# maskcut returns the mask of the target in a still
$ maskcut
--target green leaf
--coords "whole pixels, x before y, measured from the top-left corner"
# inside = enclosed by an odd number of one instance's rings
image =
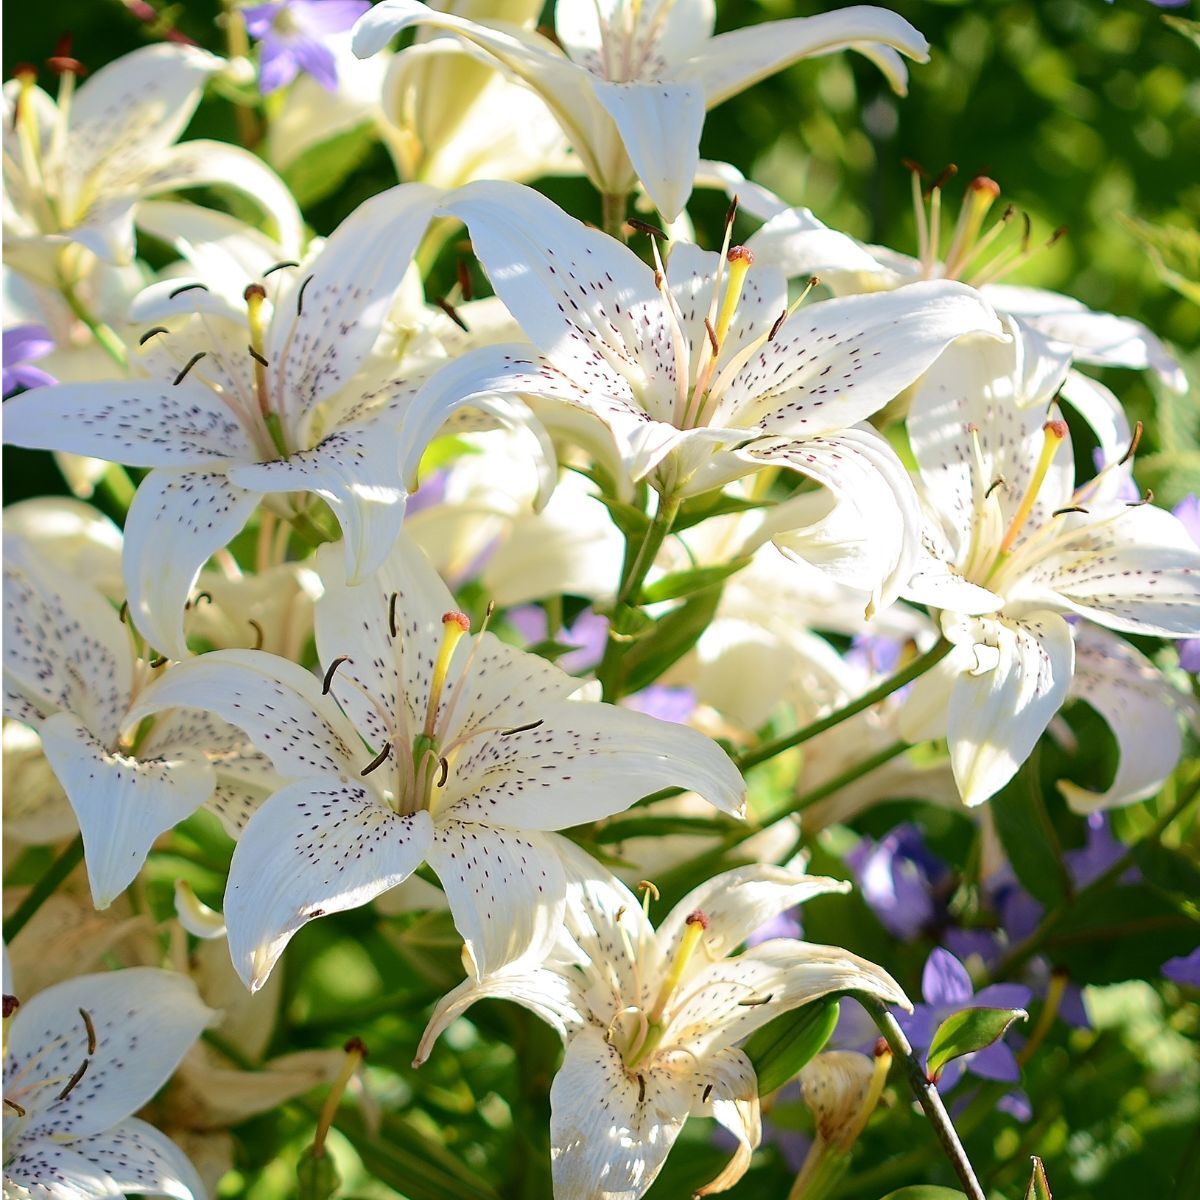
[[[664,576],[643,589],[639,603],[649,604],[686,597],[724,580],[742,569],[750,562],[750,558],[740,558],[725,564],[681,570]]]
[[[1027,1019],[1027,1013],[1023,1009],[969,1008],[952,1014],[941,1023],[932,1040],[927,1057],[927,1072],[931,1080],[936,1080],[951,1060],[981,1050],[999,1040],[1014,1021]]]
[[[1025,1200],[1052,1200],[1052,1196],[1042,1161],[1038,1156],[1032,1156],[1032,1168],[1030,1181],[1025,1194]]]
[[[1145,882],[1165,892],[1176,894],[1184,898],[1200,896],[1200,867],[1188,856],[1165,846],[1155,838],[1145,838],[1135,847],[1133,858]]]
[[[738,496],[715,492],[692,498],[682,505],[673,524],[673,531],[678,531],[699,523],[711,517],[736,513],[773,506],[774,501],[750,500]]]
[[[307,149],[285,167],[280,172],[301,208],[305,208],[330,195],[339,188],[349,175],[366,160],[377,140],[372,123],[365,123]]]
[[[718,837],[742,826],[743,822],[724,817],[714,811],[713,817],[660,816],[632,817],[628,819],[611,821],[595,833],[593,841],[598,844],[618,843],[633,838],[678,835]]]
[[[1169,286],[1194,303],[1200,304],[1200,230],[1170,225],[1159,225],[1120,213],[1119,218],[1127,230],[1145,247],[1160,278]]]
[[[1047,906],[1055,906],[1065,895],[1065,872],[1055,834],[1048,822],[1040,796],[1040,784],[1035,759],[1030,760],[1021,770],[991,801],[989,806],[999,838],[1018,880],[1030,894]]]
[[[1200,48],[1200,21],[1168,14],[1162,14],[1162,19],[1164,23],[1192,41]]]
[[[340,1187],[341,1181],[331,1156],[323,1150],[319,1153],[311,1146],[306,1149],[297,1166],[298,1194],[299,1200],[328,1200]]]
[[[825,998],[776,1017],[754,1033],[742,1047],[756,1069],[759,1095],[766,1095],[787,1084],[824,1047],[837,1023],[839,1007],[836,999]]]
[[[965,1194],[958,1190],[941,1186],[924,1184],[926,1185],[912,1185],[901,1188],[885,1196],[881,1200],[966,1200]]]
[[[614,523],[627,540],[639,542],[644,538],[651,522],[647,514],[635,506],[600,494],[597,498],[607,508]]]
[[[630,645],[621,658],[619,668],[623,684],[622,692],[626,694],[638,691],[656,681],[669,667],[690,650],[711,621],[720,599],[722,589],[719,583],[693,594],[682,604],[654,622]]]

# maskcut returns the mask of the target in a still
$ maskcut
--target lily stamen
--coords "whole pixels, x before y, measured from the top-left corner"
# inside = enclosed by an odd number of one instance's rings
[[[1002,540],[1000,547],[1000,558],[1006,556],[1011,550],[1034,507],[1038,494],[1060,445],[1069,432],[1065,422],[1061,420],[1048,420],[1043,427],[1043,446],[1027,490]]]
[[[664,981],[649,1017],[650,1022],[655,1025],[661,1022],[664,1011],[686,970],[687,966],[709,925],[708,919],[703,912],[698,910],[687,917],[684,931],[670,971]]]

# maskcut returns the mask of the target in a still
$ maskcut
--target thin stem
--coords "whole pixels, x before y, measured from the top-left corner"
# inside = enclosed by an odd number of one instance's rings
[[[895,1057],[903,1063],[910,1087],[932,1125],[945,1153],[961,1183],[968,1200],[987,1200],[936,1087],[931,1083],[901,1027],[887,1007],[875,997],[858,992],[855,996],[866,1009],[887,1041]]]
[[[773,740],[739,757],[736,761],[740,769],[744,771],[794,747],[798,746],[879,702],[925,673],[949,653],[953,645],[945,639],[940,639],[931,649],[911,662],[907,667],[882,682],[869,692],[823,718],[795,732]]]
[[[13,914],[5,920],[5,938],[10,944],[40,908],[83,858],[83,842],[80,834],[68,846],[51,864]]]
[[[60,276],[60,290],[71,311],[89,330],[95,340],[116,364],[124,371],[128,369],[128,354],[125,346],[119,335],[106,324],[100,321],[87,307],[79,296],[73,283],[68,282],[64,276]]]
[[[224,0],[224,12],[221,19],[225,34],[227,56],[232,61],[250,59],[251,49],[245,21],[234,0]],[[239,141],[245,147],[252,150],[261,139],[261,131],[256,116],[246,104],[235,102],[234,109]]]
[[[869,758],[854,765],[833,778],[803,794],[787,807],[785,814],[800,813],[900,755],[911,747],[906,740],[898,740]]]
[[[628,197],[626,193],[610,193],[604,192],[602,196],[602,221],[605,232],[625,242],[625,222]]]

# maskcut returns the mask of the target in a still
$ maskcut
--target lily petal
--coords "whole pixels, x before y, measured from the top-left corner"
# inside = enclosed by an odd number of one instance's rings
[[[737,1139],[737,1148],[734,1155],[718,1176],[695,1192],[697,1197],[727,1190],[740,1180],[750,1165],[752,1153],[761,1141],[761,1117],[757,1078],[752,1064],[741,1050],[729,1048],[706,1057],[701,1077],[694,1081],[700,1088],[700,1101],[693,1100],[691,1114],[711,1116]]]
[[[200,571],[211,555],[235,538],[258,505],[258,496],[235,485],[224,473],[162,469],[152,472],[140,484],[125,520],[124,571],[130,615],[151,646],[175,659],[185,659],[189,654],[183,624],[184,605]]]
[[[401,817],[360,786],[309,779],[285,787],[269,799],[248,823],[233,854],[224,905],[230,951],[236,971],[253,993],[262,987],[292,936],[311,919],[359,907],[407,878],[429,855],[433,828],[427,811]]]
[[[175,1200],[206,1200],[207,1189],[192,1163],[174,1142],[145,1121],[131,1117],[112,1128],[72,1143],[71,1149],[89,1161],[111,1179],[118,1193],[171,1197]]]

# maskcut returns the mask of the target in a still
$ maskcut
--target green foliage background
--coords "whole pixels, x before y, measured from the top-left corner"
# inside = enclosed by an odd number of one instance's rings
[[[931,64],[913,68],[911,96],[893,99],[873,66],[850,54],[792,68],[717,109],[708,120],[703,147],[840,229],[905,250],[915,246],[905,156],[936,170],[953,160],[964,179],[986,170],[1045,233],[1066,224],[1071,234],[1025,267],[1020,280],[1064,290],[1094,307],[1140,317],[1189,355],[1200,335],[1200,308],[1163,284],[1143,247],[1119,220],[1120,213],[1187,230],[1200,225],[1200,48],[1163,23],[1161,10],[1136,0],[893,0],[933,44]],[[383,920],[365,910],[314,924],[297,937],[284,963],[286,999],[274,1049],[332,1046],[357,1033],[372,1047],[370,1078],[384,1113],[380,1141],[345,1120],[333,1144],[351,1196],[520,1200],[548,1195],[545,1098],[558,1051],[552,1034],[512,1006],[479,1005],[417,1077],[407,1064],[430,1003],[458,979],[457,939],[444,919]],[[992,1107],[1001,1089],[981,1092],[962,1119],[968,1150],[998,1195],[1022,1195],[1031,1151],[1044,1156],[1056,1198],[1189,1200],[1200,1193],[1198,1016],[1176,988],[1158,986],[1157,965],[1178,947],[1153,940],[1144,961],[1111,962],[1076,929],[1075,977],[1112,985],[1092,996],[1096,1031],[1055,1030],[1026,1072],[1035,1120],[1025,1126]],[[45,60],[63,31],[75,34],[75,54],[94,68],[145,42],[143,27],[114,0],[54,0],[5,7],[4,67]],[[1132,372],[1105,375],[1148,429],[1141,476],[1168,505],[1200,484],[1195,397],[1170,401]],[[952,1181],[929,1132],[897,1094],[893,1111],[872,1125],[842,1195],[871,1200],[904,1183]],[[312,1111],[295,1104],[242,1130],[240,1167],[224,1194],[266,1200],[294,1194],[296,1158],[312,1131]],[[926,947],[896,947],[862,902],[851,899],[815,903],[806,915],[808,934],[880,958],[915,996]],[[361,200],[395,182],[388,157],[376,149],[305,214],[325,234]],[[714,1173],[721,1158],[704,1123],[693,1122],[651,1197],[682,1197]],[[229,850],[224,840],[190,824],[191,860],[158,859],[162,887],[184,870],[202,897],[216,903]],[[1177,854],[1166,863],[1146,863],[1143,903],[1195,904],[1195,871]],[[817,11],[823,6],[786,0],[740,0],[719,6],[722,28]],[[788,1178],[769,1147],[732,1196],[751,1200],[785,1195]],[[949,859],[965,857],[969,826],[956,813],[922,818],[933,845]],[[23,456],[8,474],[6,499],[48,490],[49,458]],[[215,0],[176,5],[178,27],[216,49]],[[191,135],[236,138],[229,105],[210,98],[197,115]],[[552,181],[545,189],[581,215],[598,217],[598,204],[585,181]],[[694,205],[701,234],[715,240],[725,201],[701,194]],[[782,1102],[773,1114],[776,1125],[804,1127],[799,1105]],[[1151,823],[1143,813],[1122,815],[1117,829],[1128,835]],[[1079,822],[1059,822],[1064,843],[1079,842]],[[904,806],[889,806],[881,831],[906,815]],[[845,875],[831,855],[814,868]],[[772,776],[756,784],[769,805]]]

